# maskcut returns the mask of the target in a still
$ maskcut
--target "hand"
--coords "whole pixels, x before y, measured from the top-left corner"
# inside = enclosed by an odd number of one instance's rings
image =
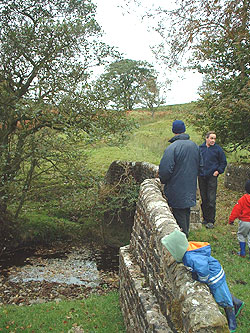
[[[220,173],[216,170],[213,174],[213,176],[217,177],[219,174]]]

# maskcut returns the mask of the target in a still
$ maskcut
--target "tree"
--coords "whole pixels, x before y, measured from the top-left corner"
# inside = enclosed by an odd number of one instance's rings
[[[62,157],[73,155],[73,149],[76,142],[81,141],[85,143],[101,139],[111,141],[123,137],[126,131],[131,128],[122,112],[111,112],[104,108],[95,97],[88,82],[89,69],[94,65],[101,64],[103,59],[112,53],[112,49],[101,42],[101,30],[95,19],[95,7],[90,0],[82,1],[71,0],[67,1],[57,0],[0,0],[0,7],[0,230],[9,218],[9,206],[19,200],[15,214],[17,218],[26,194],[32,183],[34,175],[59,168]],[[66,179],[70,177],[70,173],[64,175]]]
[[[197,127],[202,128],[204,132],[211,128],[215,129],[221,143],[227,150],[232,151],[239,149],[237,148],[250,150],[249,146],[250,140],[249,134],[250,122],[250,107],[249,103],[250,99],[250,40],[249,25],[250,17],[249,13],[250,7],[249,2],[243,1],[231,1],[226,10],[226,18],[223,22],[224,28],[221,32],[201,43],[195,54],[197,59],[207,65],[197,66],[198,70],[205,75],[205,81],[199,92],[202,98],[198,105],[198,112],[194,120]],[[200,113],[203,109],[203,114]]]
[[[96,83],[96,91],[105,95],[106,96],[106,100],[110,102],[110,107],[116,108],[120,110],[132,110],[137,105],[141,105],[148,106],[149,96],[155,96],[152,100],[154,105],[158,97],[160,91],[157,85],[157,74],[152,65],[144,61],[139,61],[127,59],[123,59],[114,62],[107,66],[105,71],[99,78]],[[147,99],[145,94],[147,94]]]
[[[163,97],[160,97],[160,84],[158,84],[155,77],[154,77],[147,79],[143,87],[142,86],[141,97],[141,104],[145,106],[150,110],[152,117],[154,117],[155,112],[157,108],[158,107],[163,104],[164,104],[165,101]]]
[[[174,9],[158,8],[156,13],[151,13],[153,19],[157,21],[156,28],[163,38],[163,42],[155,51],[158,57],[165,61],[171,67],[185,67],[196,69],[205,76],[204,83],[200,91],[201,99],[198,105],[198,113],[194,121],[198,127],[204,132],[208,129],[213,129],[218,133],[218,137],[225,148],[232,150],[249,148],[250,138],[249,134],[250,122],[249,96],[250,78],[250,1],[244,0],[177,0]]]

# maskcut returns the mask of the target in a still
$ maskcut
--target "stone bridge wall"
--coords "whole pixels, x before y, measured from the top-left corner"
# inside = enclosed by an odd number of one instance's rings
[[[120,249],[120,302],[126,326],[128,333],[167,332],[196,332],[200,333],[229,332],[225,316],[221,313],[207,286],[192,279],[191,273],[187,271],[183,264],[177,264],[169,253],[162,245],[160,240],[164,236],[171,233],[175,228],[179,228],[162,194],[160,180],[156,179],[145,179],[141,185],[130,244]]]
[[[145,162],[135,162],[121,161],[117,160],[112,163],[109,168],[106,174],[105,179],[106,184],[115,184],[123,181],[123,179],[129,176],[133,177],[137,183],[141,184],[145,179],[150,179],[158,177],[158,166]],[[202,227],[201,223],[200,218],[199,192],[197,190],[197,204],[195,207],[191,207],[190,218],[190,229],[198,229]],[[163,185],[161,185],[161,190],[163,193]]]

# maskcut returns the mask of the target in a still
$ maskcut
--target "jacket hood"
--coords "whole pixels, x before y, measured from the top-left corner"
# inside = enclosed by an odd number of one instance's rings
[[[177,140],[188,140],[190,137],[188,134],[184,133],[180,134],[179,134],[173,137],[168,141],[171,143],[172,143]]]
[[[183,257],[188,248],[189,244],[185,234],[177,229],[176,228],[173,232],[168,235],[164,236],[161,240],[162,244],[164,245],[174,258],[177,262],[182,262]]]

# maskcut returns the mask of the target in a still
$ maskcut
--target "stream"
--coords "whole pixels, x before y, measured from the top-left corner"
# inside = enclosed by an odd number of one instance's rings
[[[54,300],[59,301],[63,299],[85,297],[94,292],[100,293],[104,293],[110,290],[118,288],[119,249],[110,247],[101,247],[94,244],[67,245],[63,244],[48,248],[25,249],[0,257],[0,304],[6,304],[29,305]]]

